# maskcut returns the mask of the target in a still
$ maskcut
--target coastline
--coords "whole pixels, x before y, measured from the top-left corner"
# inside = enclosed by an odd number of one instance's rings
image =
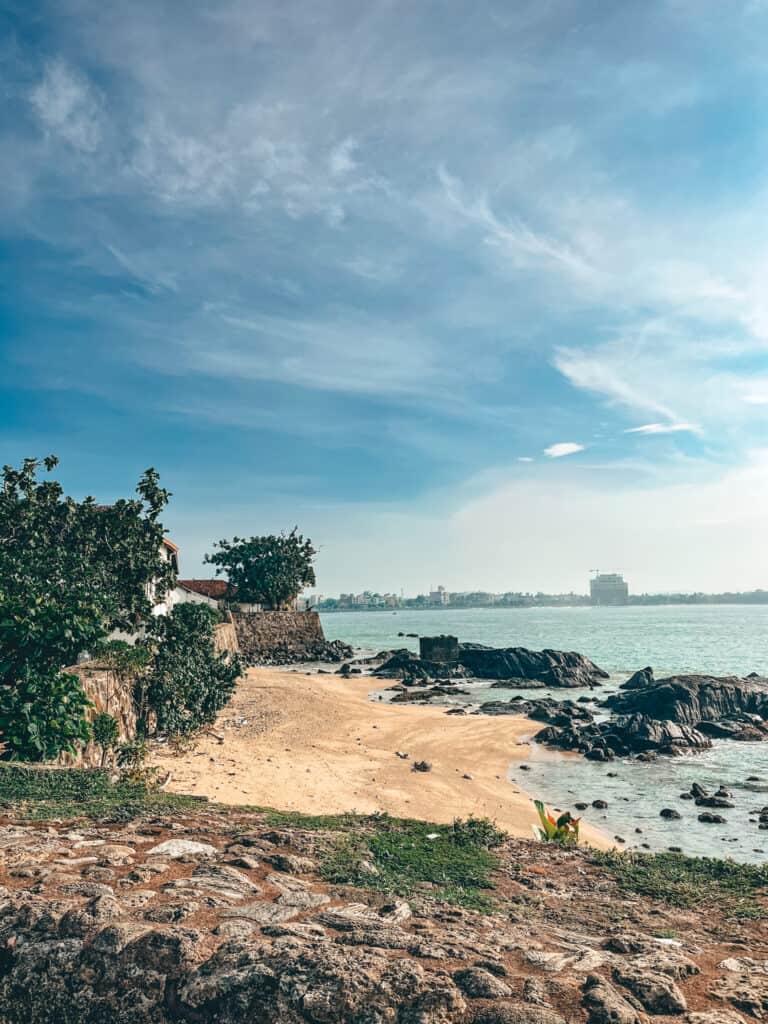
[[[151,762],[171,774],[167,790],[203,796],[228,804],[262,806],[310,814],[386,812],[391,815],[444,823],[472,815],[490,818],[515,837],[531,838],[537,818],[531,796],[509,772],[510,765],[528,760],[531,722],[523,717],[450,716],[442,707],[413,707],[369,701],[373,680],[293,672],[275,668],[253,668],[240,680],[231,704],[224,709],[212,731],[199,737],[191,749],[178,754],[156,749]],[[615,845],[598,829],[585,823],[581,840],[602,850]],[[429,773],[414,772],[412,764],[420,759],[433,764]],[[408,753],[407,761],[396,756],[396,751]]]

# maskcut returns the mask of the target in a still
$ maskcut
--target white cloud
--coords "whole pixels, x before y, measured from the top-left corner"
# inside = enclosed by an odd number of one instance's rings
[[[559,458],[573,454],[585,450],[585,446],[572,442],[562,442],[551,445],[544,450],[544,454],[551,458]]]
[[[332,176],[341,176],[354,170],[357,166],[357,162],[354,160],[352,155],[357,148],[357,144],[355,140],[351,138],[347,138],[332,150],[329,160],[329,165]]]
[[[670,434],[680,432],[699,432],[700,428],[696,425],[687,423],[671,423],[667,424],[659,423],[651,423],[625,430],[624,433],[633,433],[645,435],[653,435]]]
[[[530,463],[534,461],[533,458],[529,457],[518,457],[517,461],[519,462],[526,463]]]
[[[29,99],[39,119],[46,130],[59,136],[77,150],[92,152],[98,147],[101,137],[101,102],[96,92],[85,77],[60,59],[54,59],[46,65],[42,79],[31,91]]]

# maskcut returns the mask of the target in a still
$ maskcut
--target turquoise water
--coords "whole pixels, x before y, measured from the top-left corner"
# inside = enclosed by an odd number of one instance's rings
[[[685,671],[743,675],[753,671],[768,673],[768,605],[715,605],[603,608],[558,608],[439,610],[384,612],[342,612],[321,614],[326,636],[368,649],[404,647],[418,648],[418,640],[397,637],[398,631],[432,635],[449,632],[462,640],[497,646],[519,646],[579,651],[610,672],[629,672],[649,664],[660,674]]]
[[[452,633],[460,639],[493,645],[574,650],[586,655],[612,674],[602,691],[612,690],[634,670],[651,664],[657,677],[676,672],[745,675],[753,671],[768,675],[768,606],[725,605],[601,608],[490,609],[328,613],[322,616],[326,636],[371,652],[396,647],[418,648],[418,639],[397,636],[398,632],[426,634]],[[759,832],[754,811],[768,804],[768,743],[718,742],[704,753],[645,764],[627,759],[604,765],[562,755],[532,743],[529,772],[512,767],[509,774],[527,790],[561,809],[571,808],[576,801],[608,800],[608,810],[583,812],[585,818],[609,834],[624,837],[626,849],[646,844],[656,851],[675,846],[690,854],[734,857],[739,860],[760,861],[768,859],[768,832]],[[727,820],[725,825],[706,825],[697,821],[698,808],[678,796],[695,781],[713,789],[722,783],[733,792],[735,808],[717,811]],[[474,707],[483,701],[508,699],[518,690],[490,689],[486,683],[470,683],[470,696],[451,700]],[[681,821],[668,821],[658,816],[662,807],[672,807],[684,815]],[[553,697],[576,699],[582,690],[552,691]],[[528,691],[522,696],[545,695],[548,691]],[[532,734],[540,727],[532,721]]]

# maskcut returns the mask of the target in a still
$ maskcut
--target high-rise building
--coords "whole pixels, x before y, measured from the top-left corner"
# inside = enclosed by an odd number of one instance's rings
[[[596,605],[622,605],[628,602],[628,585],[620,573],[601,573],[597,570],[595,575],[590,581],[590,595],[592,603]]]

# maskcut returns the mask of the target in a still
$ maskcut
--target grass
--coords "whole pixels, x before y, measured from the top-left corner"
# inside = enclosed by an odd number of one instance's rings
[[[331,883],[343,883],[409,898],[420,892],[439,900],[476,910],[489,910],[493,906],[488,894],[493,888],[492,874],[498,865],[498,859],[491,849],[503,842],[504,836],[489,822],[473,819],[450,826],[429,824],[417,821],[387,819],[381,817],[372,828],[343,836],[323,862],[321,871],[324,878]]]
[[[615,876],[621,890],[659,899],[679,908],[698,907],[717,908],[730,917],[745,919],[757,919],[768,917],[768,906],[756,897],[768,894],[768,865],[739,864],[731,860],[702,857],[690,857],[674,853],[646,854],[610,851],[592,853],[591,858],[593,863],[607,869]]]
[[[201,799],[153,790],[140,783],[111,783],[108,771],[99,769],[48,768],[14,765],[0,765],[0,806],[15,818],[34,821],[86,818],[112,822],[119,822],[152,815],[185,811],[200,806]]]

